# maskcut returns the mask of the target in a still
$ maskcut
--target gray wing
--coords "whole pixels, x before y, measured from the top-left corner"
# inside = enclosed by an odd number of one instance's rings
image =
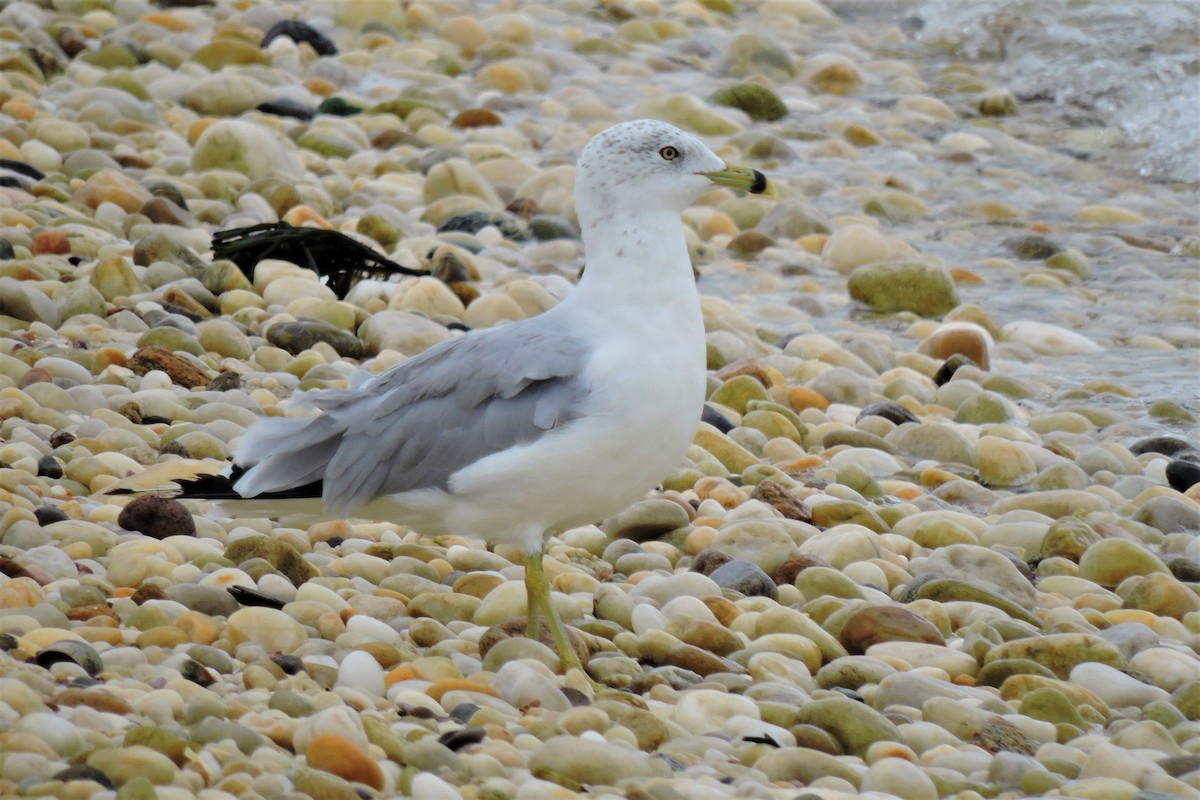
[[[526,444],[575,418],[586,392],[579,375],[588,349],[585,342],[544,326],[537,330],[515,323],[449,340],[383,373],[357,389],[325,391],[314,395],[309,401],[323,413],[309,419],[269,419],[250,428],[239,449],[237,462],[254,464],[237,483],[237,490],[247,497],[322,481],[322,499],[327,512],[344,515],[378,495],[424,488],[445,488],[450,475],[482,458],[520,444]]]

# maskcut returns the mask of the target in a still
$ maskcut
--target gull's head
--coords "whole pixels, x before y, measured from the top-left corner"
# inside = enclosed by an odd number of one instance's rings
[[[757,194],[772,194],[773,186],[761,173],[750,168],[727,164],[697,138],[667,123],[655,120],[638,120],[615,125],[596,135],[583,150],[578,161],[576,176],[576,204],[581,223],[600,219],[619,210],[636,213],[667,209],[680,212],[716,185],[728,186]]]

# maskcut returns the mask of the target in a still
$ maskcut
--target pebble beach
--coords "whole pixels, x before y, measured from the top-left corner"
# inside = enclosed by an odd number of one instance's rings
[[[1200,797],[1200,230],[1194,54],[1200,19],[1190,2],[938,0],[567,0],[555,3],[370,0],[28,0],[0,5],[0,796],[111,800],[349,800],[398,797],[422,800],[769,800],[1054,798],[1132,800]],[[548,539],[544,568],[587,671],[562,675],[552,645],[526,638],[523,553],[463,537],[430,537],[397,521],[229,518],[216,504],[139,491],[221,465],[256,418],[285,415],[297,391],[350,386],[455,335],[538,315],[567,296],[585,263],[571,194],[577,153],[602,128],[648,116],[696,133],[723,158],[763,170],[778,187],[773,199],[716,189],[683,214],[708,332],[708,406],[686,458],[648,497],[614,516]],[[250,273],[212,251],[215,232],[278,222],[342,233],[418,275],[359,281],[342,295],[303,260],[266,256]]]

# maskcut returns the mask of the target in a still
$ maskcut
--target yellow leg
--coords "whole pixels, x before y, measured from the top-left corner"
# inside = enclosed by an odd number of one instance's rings
[[[529,603],[528,608],[527,636],[533,639],[537,638],[539,612],[545,618],[565,673],[571,669],[581,667],[579,659],[567,635],[559,616],[554,608],[542,561],[543,556],[541,551],[527,555],[525,566],[525,580]]]

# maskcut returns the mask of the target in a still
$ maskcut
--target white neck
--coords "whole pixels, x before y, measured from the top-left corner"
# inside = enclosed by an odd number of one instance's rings
[[[586,259],[584,273],[572,295],[581,295],[580,301],[627,304],[662,311],[662,306],[686,304],[698,308],[693,272],[679,215],[675,210],[652,210],[636,215],[605,216],[588,223],[583,232]]]

